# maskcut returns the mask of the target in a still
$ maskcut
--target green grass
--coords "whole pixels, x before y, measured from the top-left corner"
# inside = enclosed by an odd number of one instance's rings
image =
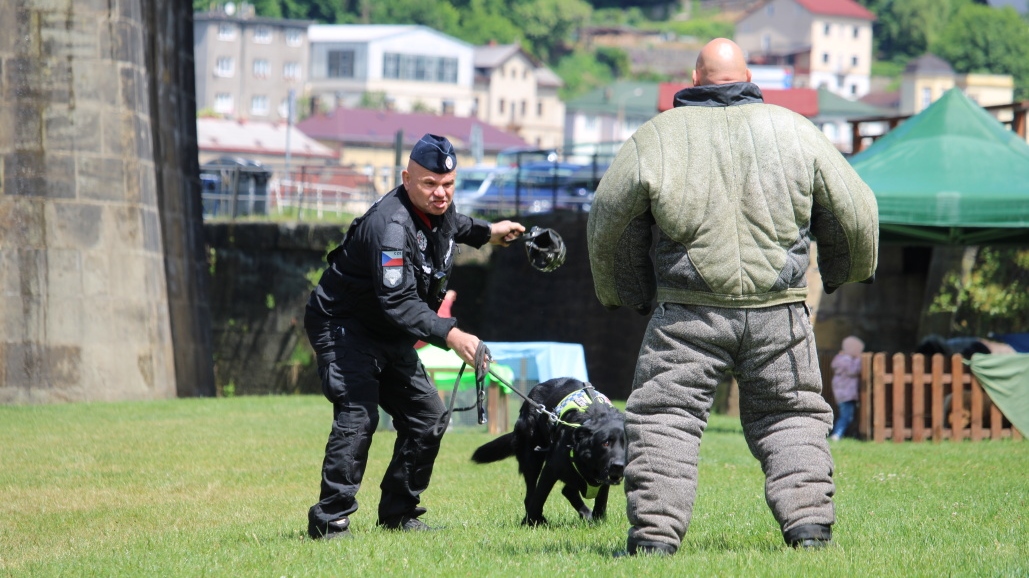
[[[760,467],[750,455],[735,419],[715,415],[703,443],[699,493],[693,522],[679,555],[668,559],[611,557],[625,545],[624,493],[615,489],[608,521],[593,525],[582,524],[556,491],[546,506],[550,528],[520,528],[522,488],[514,460],[478,467],[468,460],[473,449],[490,438],[482,425],[448,432],[424,503],[430,510],[424,519],[443,531],[417,534],[388,533],[374,527],[378,485],[395,437],[389,432],[377,433],[363,490],[358,494],[363,508],[352,517],[355,539],[322,543],[305,539],[307,508],[317,497],[320,464],[330,419],[330,405],[318,396],[298,396],[0,407],[0,576],[38,576],[606,576],[1029,576],[1029,443],[1008,441],[929,444],[876,444],[845,440],[833,446],[838,484],[836,546],[819,552],[788,550],[764,502]]]

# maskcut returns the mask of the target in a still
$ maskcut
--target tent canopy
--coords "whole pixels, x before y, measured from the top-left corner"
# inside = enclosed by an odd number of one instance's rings
[[[878,202],[881,240],[885,242],[967,245],[993,243],[1029,243],[1029,145],[954,87],[930,106],[878,140],[866,150],[850,158],[851,164],[874,192]]]

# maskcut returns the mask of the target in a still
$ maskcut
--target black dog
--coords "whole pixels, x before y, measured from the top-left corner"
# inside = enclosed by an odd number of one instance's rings
[[[621,484],[626,460],[626,446],[624,430],[625,415],[610,404],[607,398],[582,381],[569,378],[557,378],[540,383],[532,388],[527,397],[558,417],[557,423],[528,401],[523,403],[513,432],[507,433],[480,447],[473,453],[472,461],[489,464],[515,455],[526,483],[525,514],[521,524],[534,526],[548,523],[543,515],[543,507],[556,482],[564,482],[563,494],[584,520],[601,520],[605,515],[610,485]],[[582,498],[595,499],[593,510],[586,506]]]

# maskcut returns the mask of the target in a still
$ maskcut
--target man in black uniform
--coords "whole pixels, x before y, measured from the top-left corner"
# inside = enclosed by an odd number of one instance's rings
[[[341,245],[328,255],[328,265],[306,307],[305,328],[317,356],[324,395],[333,403],[334,419],[323,462],[320,501],[310,508],[308,532],[313,539],[349,536],[349,516],[359,508],[355,498],[365,469],[371,440],[378,423],[378,405],[392,417],[397,436],[392,459],[382,481],[377,524],[392,530],[425,530],[430,528],[417,518],[427,510],[419,506],[420,494],[427,488],[445,424],[440,424],[446,410],[413,347],[418,340],[452,350],[471,365],[480,339],[457,328],[455,318],[441,318],[436,314],[446,293],[448,277],[452,269],[456,242],[478,247],[488,243],[505,246],[525,232],[523,225],[509,221],[491,223],[457,213],[452,203],[455,182],[456,156],[448,139],[427,133],[414,147],[406,170],[402,172],[402,184],[382,197],[364,215],[352,223]]]

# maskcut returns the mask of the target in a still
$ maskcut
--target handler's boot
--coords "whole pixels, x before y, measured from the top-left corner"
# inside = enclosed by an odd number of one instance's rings
[[[309,524],[308,532],[309,536],[313,539],[331,540],[343,538],[351,538],[352,535],[349,529],[350,522],[348,517],[344,517],[337,520],[328,522],[323,528],[313,524]]]

